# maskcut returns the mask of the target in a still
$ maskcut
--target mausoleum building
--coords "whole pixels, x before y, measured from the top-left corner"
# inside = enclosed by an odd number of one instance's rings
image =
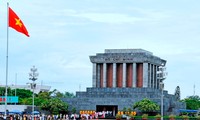
[[[166,61],[160,58],[155,56],[150,52],[140,49],[108,49],[102,54],[98,54],[95,56],[90,56],[90,59],[93,64],[93,87],[98,88],[132,88],[138,87],[139,88],[145,87],[158,89],[160,81],[157,79],[156,74],[158,67],[166,64]]]
[[[160,58],[154,55],[150,52],[142,49],[106,49],[104,53],[98,53],[94,56],[90,56],[90,60],[93,64],[92,75],[92,87],[88,88],[85,92],[76,92],[76,97],[69,99],[62,99],[65,101],[72,107],[76,108],[77,111],[83,110],[106,111],[112,111],[114,117],[118,110],[123,110],[123,108],[131,108],[134,103],[143,99],[147,98],[155,102],[159,105],[161,105],[161,95],[164,95],[163,99],[164,105],[163,103],[164,115],[173,113],[174,114],[178,114],[178,109],[185,109],[185,103],[179,102],[180,94],[169,94],[167,90],[162,91],[160,85],[165,78],[165,74],[161,70],[161,77],[160,74],[160,67],[164,68],[166,64],[166,60]]]

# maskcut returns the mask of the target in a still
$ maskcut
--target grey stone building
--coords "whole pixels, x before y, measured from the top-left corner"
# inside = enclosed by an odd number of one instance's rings
[[[163,107],[164,115],[171,114],[178,114],[178,110],[186,107],[184,103],[179,102],[180,94],[172,95],[174,94],[169,94],[167,90],[162,90],[159,83],[163,83],[165,77],[162,71],[160,72],[163,74],[158,74],[160,71],[160,67],[165,67],[167,61],[153,55],[154,54],[150,52],[142,49],[106,49],[104,53],[98,53],[94,56],[90,56],[90,59],[93,65],[92,86],[91,88],[87,88],[86,92],[76,92],[76,97],[69,99],[62,99],[65,101],[72,107],[75,107],[78,113],[81,110],[107,111],[112,111],[114,116],[118,110],[123,110],[124,107],[131,108],[134,103],[143,99],[148,98],[160,105],[161,105],[161,98],[162,92],[164,96],[163,101]]]

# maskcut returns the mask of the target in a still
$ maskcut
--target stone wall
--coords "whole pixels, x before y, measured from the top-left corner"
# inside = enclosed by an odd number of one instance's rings
[[[118,110],[123,110],[124,107],[128,108],[132,108],[133,104],[138,101],[143,100],[141,99],[147,98],[155,102],[159,105],[161,104],[161,90],[157,89],[147,88],[87,88],[87,91],[85,92],[77,92],[75,98],[67,99],[68,98],[62,99],[69,104],[71,108],[74,107],[76,108],[77,112],[81,111],[79,110],[96,110],[96,105],[116,105],[118,106]],[[170,94],[166,91],[163,92],[164,96],[164,115],[170,114],[172,113],[174,114],[178,114],[178,110],[181,109],[185,109],[185,104],[178,101],[176,101],[175,96]]]

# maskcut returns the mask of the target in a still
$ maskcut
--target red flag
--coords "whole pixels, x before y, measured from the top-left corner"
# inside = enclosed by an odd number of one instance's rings
[[[22,33],[29,37],[28,31],[27,30],[20,18],[16,15],[14,11],[9,7],[9,27],[13,28],[14,29],[17,31]]]

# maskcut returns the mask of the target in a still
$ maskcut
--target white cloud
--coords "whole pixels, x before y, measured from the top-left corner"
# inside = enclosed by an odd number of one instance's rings
[[[73,16],[83,17],[88,19],[92,21],[99,22],[107,23],[112,24],[119,24],[128,23],[132,24],[138,21],[142,21],[145,19],[134,17],[132,17],[127,15],[112,13],[83,13],[81,14],[75,15]]]
[[[111,24],[124,24],[122,23],[135,24],[137,22],[150,22],[157,21],[168,18],[170,16],[165,13],[157,12],[145,10],[146,11],[139,9],[141,10],[135,12],[140,12],[138,13],[143,15],[138,16],[132,13],[127,14],[125,13],[117,13],[113,12],[107,13],[100,13],[93,12],[95,13],[89,12],[80,13],[72,12],[74,13],[69,15],[73,16],[86,18],[88,19],[95,22],[99,22]]]

